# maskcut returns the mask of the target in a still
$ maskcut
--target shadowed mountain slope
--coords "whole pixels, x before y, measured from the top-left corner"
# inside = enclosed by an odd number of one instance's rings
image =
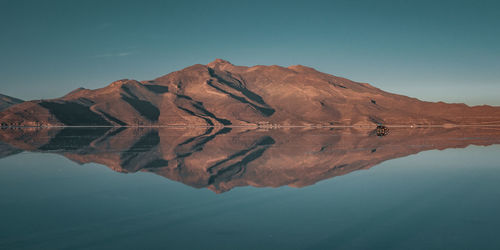
[[[311,68],[299,65],[287,67],[273,66],[255,66],[251,67],[237,66],[220,59],[205,65],[197,64],[149,81],[120,80],[100,89],[91,90],[80,88],[58,99],[32,101],[13,106],[0,112],[0,123],[4,126],[53,126],[57,125],[78,126],[159,126],[167,125],[196,126],[249,125],[261,125],[272,124],[285,126],[290,125],[365,125],[372,126],[376,124],[397,125],[483,125],[500,124],[500,107],[480,106],[470,107],[464,104],[453,104],[424,102],[417,99],[385,92],[365,83],[359,83],[317,71]]]
[[[0,111],[5,109],[13,105],[24,102],[23,100],[12,97],[6,95],[0,94]]]

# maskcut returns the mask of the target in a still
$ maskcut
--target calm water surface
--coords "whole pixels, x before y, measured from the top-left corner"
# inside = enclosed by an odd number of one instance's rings
[[[0,164],[0,249],[318,249],[499,249],[500,203],[500,149],[497,131],[426,130],[393,131],[387,136],[379,137],[370,132],[334,130],[199,131],[128,130],[114,131],[3,131]]]

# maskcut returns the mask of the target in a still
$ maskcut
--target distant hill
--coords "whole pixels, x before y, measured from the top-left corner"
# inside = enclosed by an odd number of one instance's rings
[[[116,81],[103,88],[92,90],[80,88],[58,99],[30,101],[9,108],[0,112],[0,122],[5,126],[42,126],[79,125],[129,126],[190,125],[214,126],[231,125],[299,125],[303,126],[318,125],[362,125],[373,126],[377,124],[396,125],[483,125],[500,124],[500,107],[480,106],[470,107],[464,104],[453,104],[425,102],[417,99],[386,92],[365,83],[360,83],[317,71],[312,68],[299,65],[287,67],[258,65],[252,67],[236,66],[220,58],[206,65],[197,64],[150,81],[122,80]]]
[[[0,111],[5,109],[15,104],[21,103],[24,102],[23,100],[12,97],[6,95],[0,94]]]

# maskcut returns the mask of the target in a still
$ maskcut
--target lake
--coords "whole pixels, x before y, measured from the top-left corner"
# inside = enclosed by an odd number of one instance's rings
[[[101,128],[3,129],[0,134],[0,249],[302,249],[499,249],[500,201],[500,127],[432,128],[391,128],[387,135],[381,136],[372,131],[349,128],[296,129],[226,128]]]

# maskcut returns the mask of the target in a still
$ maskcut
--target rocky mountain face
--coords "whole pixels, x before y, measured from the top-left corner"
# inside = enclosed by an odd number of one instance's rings
[[[169,125],[190,126],[256,125],[299,125],[303,126],[318,125],[366,125],[371,126],[375,124],[398,125],[439,125],[466,124],[483,125],[500,124],[500,107],[480,106],[470,107],[464,104],[453,104],[424,102],[417,99],[385,92],[368,84],[356,82],[317,71],[312,68],[298,65],[289,67],[271,66],[255,66],[251,67],[237,66],[220,59],[205,65],[197,64],[149,81],[119,80],[103,88],[92,90],[80,88],[71,92],[65,96],[58,99],[29,101],[9,108],[0,112],[0,123],[4,126],[159,126]]]
[[[5,109],[13,105],[24,102],[23,100],[12,97],[6,95],[0,94],[0,111]]]
[[[387,136],[377,136],[374,130],[358,130],[351,128],[328,128],[314,129],[306,128],[268,129],[216,127],[186,129],[182,128],[112,128],[108,127],[94,128],[55,128],[47,129],[37,128],[23,129],[13,128],[4,129],[0,134],[0,151],[3,144],[8,150],[0,158],[23,151],[28,151],[60,154],[80,164],[95,163],[105,165],[117,172],[131,173],[140,171],[154,173],[196,188],[207,188],[218,193],[224,192],[240,186],[273,187],[285,186],[300,187],[311,185],[319,181],[347,174],[355,171],[368,169],[384,161],[409,155],[428,150],[466,147],[470,145],[483,145],[500,144],[500,127],[428,128],[392,128]]]

